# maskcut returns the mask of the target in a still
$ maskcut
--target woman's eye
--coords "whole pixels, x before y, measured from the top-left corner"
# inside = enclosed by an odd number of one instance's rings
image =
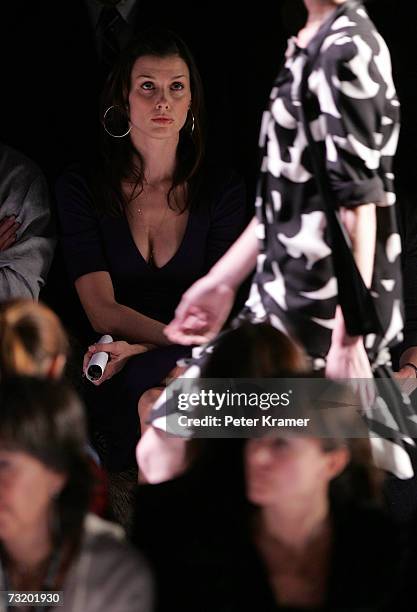
[[[143,84],[142,82],[141,88],[147,91],[154,89],[154,86],[152,82],[144,82]]]
[[[179,91],[184,89],[184,84],[180,82],[174,82],[173,84],[172,82],[171,88],[176,91]]]

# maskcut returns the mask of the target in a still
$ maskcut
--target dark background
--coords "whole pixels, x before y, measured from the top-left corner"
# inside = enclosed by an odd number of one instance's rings
[[[0,123],[0,139],[32,157],[52,180],[67,164],[88,151],[95,129],[99,129],[96,106],[99,86],[96,80],[97,62],[92,34],[83,0],[14,0],[2,8],[0,27],[0,72],[2,80]],[[141,0],[137,27],[161,24],[176,30],[185,38],[195,55],[206,89],[210,152],[220,160],[233,165],[246,177],[251,201],[253,195],[258,162],[257,139],[262,111],[266,104],[272,82],[282,62],[288,36],[299,26],[302,20],[301,0],[288,0],[241,2],[213,0],[209,3],[181,1],[169,3]],[[403,123],[397,166],[400,191],[407,191],[412,182],[416,157],[417,61],[417,23],[412,10],[413,0],[376,0],[368,4],[368,10],[391,49],[395,80],[402,105]]]
[[[99,92],[98,67],[94,38],[84,0],[12,0],[2,4],[0,11],[0,73],[1,77],[0,116],[0,141],[15,147],[36,161],[49,179],[52,195],[56,178],[71,162],[90,156],[96,134],[101,128],[97,110]],[[301,27],[305,15],[302,0],[258,0],[245,3],[232,0],[212,0],[208,2],[139,0],[140,5],[136,22],[137,29],[157,25],[167,26],[181,34],[195,55],[205,86],[208,115],[209,153],[219,163],[235,167],[245,177],[248,193],[248,213],[252,214],[258,164],[257,141],[261,118],[273,81],[283,61],[287,38]],[[404,241],[407,318],[417,311],[417,282],[413,281],[417,264],[417,222],[414,179],[416,174],[417,146],[417,22],[413,10],[414,0],[376,0],[366,4],[375,24],[387,42],[392,55],[394,77],[402,106],[402,128],[396,164],[399,221]],[[67,276],[59,247],[46,286],[41,296],[60,316],[69,331],[82,313]]]

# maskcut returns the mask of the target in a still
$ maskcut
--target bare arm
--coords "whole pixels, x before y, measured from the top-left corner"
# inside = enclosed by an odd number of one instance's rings
[[[329,378],[368,378],[372,376],[369,362],[363,344],[363,336],[352,337],[348,335],[346,329],[341,308],[337,306],[335,326],[333,331],[331,347],[329,352],[326,373]],[[368,204],[349,209],[343,209],[342,214],[342,219],[350,237],[355,261],[367,287],[371,286],[374,262],[376,239],[376,208],[374,204]]]
[[[150,343],[158,346],[171,344],[163,332],[165,325],[160,322],[143,315],[128,307],[118,303],[115,298],[113,286],[109,272],[101,271],[83,275],[75,281],[75,286],[83,307],[94,330],[100,334],[108,333],[117,338],[121,338],[136,343]]]
[[[173,342],[187,345],[204,343],[216,336],[227,319],[234,302],[236,290],[240,284],[249,274],[255,266],[258,252],[258,240],[256,234],[257,220],[254,218],[239,238],[229,249],[226,253],[212,268],[206,276],[200,279],[185,292],[179,305],[176,310],[175,317],[165,330],[168,337]]]
[[[372,280],[374,264],[376,241],[376,209],[375,204],[367,204],[350,209],[342,209],[342,219],[350,237],[352,244],[352,248],[355,261],[367,287],[370,288]]]
[[[220,283],[223,283],[233,289],[237,289],[239,286],[251,272],[255,266],[258,253],[258,241],[256,233],[258,222],[255,216],[242,234],[219,261],[213,266],[208,275]]]

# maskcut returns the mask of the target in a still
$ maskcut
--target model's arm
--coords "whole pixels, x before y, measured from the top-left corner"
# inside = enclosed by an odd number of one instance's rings
[[[371,72],[371,64],[365,50],[365,43],[357,36],[330,45],[323,54],[321,60],[323,68],[322,77],[309,84],[317,97],[326,123],[326,168],[336,205],[342,210],[342,220],[350,237],[355,261],[367,287],[371,287],[376,247],[377,223],[376,205],[390,206],[392,194],[381,178],[391,176],[390,158],[394,155],[398,134],[398,107],[389,63],[375,62],[378,69]],[[351,338],[347,333],[341,310],[338,306],[332,341],[327,363],[327,375],[334,377],[366,378],[372,376],[362,337]],[[379,52],[388,54],[382,40],[378,39]],[[329,94],[333,103],[329,109]]]
[[[364,348],[362,336],[351,337],[347,333],[341,307],[338,306],[336,312],[335,326],[333,331],[331,347],[328,356],[326,373],[329,378],[367,378],[372,376],[368,358]],[[374,204],[368,204],[349,209],[343,209],[342,214],[342,219],[351,239],[353,255],[358,268],[367,287],[371,286],[374,262],[376,239],[376,209]]]
[[[250,273],[255,266],[258,253],[258,240],[256,234],[257,221],[254,217],[242,234],[226,253],[211,269],[206,276],[199,280],[186,291],[176,311],[174,320],[168,325],[165,331],[171,341],[187,345],[204,343],[216,336],[225,322],[232,308],[237,288]]]

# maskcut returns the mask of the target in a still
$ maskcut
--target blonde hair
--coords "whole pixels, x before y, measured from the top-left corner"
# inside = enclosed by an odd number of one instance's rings
[[[66,357],[69,350],[69,345],[66,333],[59,319],[52,310],[43,304],[23,299],[17,299],[0,304],[0,373],[2,377],[18,375],[28,375],[35,376],[44,375],[48,360],[61,355]]]

